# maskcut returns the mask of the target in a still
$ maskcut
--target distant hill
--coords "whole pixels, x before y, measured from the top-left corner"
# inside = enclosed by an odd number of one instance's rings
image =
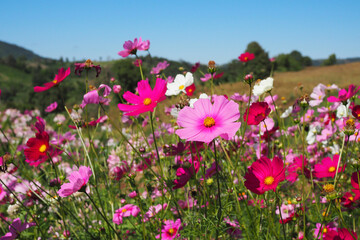
[[[338,59],[337,60],[336,64],[343,64],[355,62],[360,62],[360,57],[356,57],[354,58]],[[315,59],[317,60],[313,60],[312,63],[313,66],[321,66],[321,64],[327,59]]]
[[[28,60],[32,60],[37,58],[40,59],[44,59],[44,58],[36,54],[31,51],[19,46],[1,41],[0,42],[0,58],[5,58],[11,55],[16,58],[22,57],[23,56],[27,58]]]

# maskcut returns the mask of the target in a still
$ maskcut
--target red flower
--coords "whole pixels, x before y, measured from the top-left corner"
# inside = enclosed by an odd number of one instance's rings
[[[331,230],[327,232],[324,238],[324,240],[353,240],[358,239],[358,237],[356,233],[352,231],[351,234],[346,228],[342,228],[342,229],[335,230]]]
[[[247,122],[248,125],[257,125],[267,117],[271,111],[271,110],[267,103],[265,102],[256,102],[252,104],[249,109],[247,109],[243,116],[244,121]]]
[[[190,71],[191,73],[195,73],[200,66],[200,62],[195,63],[193,66],[192,66]]]
[[[243,62],[247,62],[254,59],[255,57],[256,56],[252,53],[246,52],[242,54],[238,57],[239,61]]]
[[[276,188],[280,182],[285,180],[285,170],[283,161],[279,158],[275,156],[272,161],[266,157],[262,157],[258,160],[254,162],[248,170],[248,171],[245,175],[245,187],[251,191],[257,194],[262,194],[268,191],[273,190],[275,193]]]
[[[84,62],[86,63],[75,63],[75,74],[80,76],[82,72],[84,69],[88,69],[95,68],[97,75],[96,73],[96,77],[98,77],[101,71],[101,69],[100,65],[95,66],[94,64],[93,66],[93,62],[89,59]]]
[[[188,96],[192,96],[195,90],[196,89],[195,84],[193,84],[185,88],[186,94]]]
[[[352,190],[355,195],[354,199],[356,200],[360,198],[360,192],[359,183],[360,175],[360,171],[358,172],[354,172],[352,175],[351,180],[351,184],[354,189],[352,189]]]
[[[352,115],[359,120],[360,120],[360,105],[355,105],[357,106],[353,107],[352,111]]]
[[[70,73],[70,66],[65,72],[64,68],[60,68],[58,71],[58,74],[57,74],[52,82],[45,83],[43,87],[41,86],[35,86],[34,88],[34,92],[40,92],[45,91],[55,86],[60,84]]]

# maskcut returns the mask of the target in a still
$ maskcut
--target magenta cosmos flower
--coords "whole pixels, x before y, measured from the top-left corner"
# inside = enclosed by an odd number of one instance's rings
[[[53,102],[55,103],[51,103],[45,110],[45,112],[51,112],[55,110],[58,106],[57,102]]]
[[[349,87],[348,91],[345,89],[341,89],[338,94],[338,98],[334,96],[331,96],[327,98],[327,101],[330,102],[342,102],[346,101],[350,98],[354,96],[360,89],[360,85],[357,89],[355,85],[351,84]]]
[[[141,37],[139,37],[139,41],[136,37],[134,40],[134,42],[133,42],[130,40],[127,41],[123,44],[124,50],[117,53],[121,56],[124,57],[126,57],[130,55],[130,54],[135,55],[137,52],[137,50],[143,51],[148,50],[150,45],[150,41],[148,40],[144,41],[143,42]]]
[[[254,59],[255,57],[256,56],[252,53],[246,52],[242,54],[238,57],[239,61],[243,62],[247,62]]]
[[[302,156],[304,155],[301,155],[297,157],[296,156],[292,164],[290,164],[287,168],[288,174],[286,177],[286,178],[289,182],[294,183],[298,178],[299,174],[305,173],[303,174],[307,177],[310,177],[310,172],[306,167],[306,166],[308,163],[307,159]]]
[[[139,95],[137,95],[128,91],[123,94],[123,98],[127,101],[134,105],[122,104],[118,103],[118,108],[122,111],[127,112],[125,115],[135,116],[145,112],[152,111],[157,105],[157,103],[162,101],[166,99],[165,93],[167,89],[166,85],[167,83],[166,81],[160,78],[157,78],[155,86],[153,90],[152,90],[148,81],[146,80],[141,80],[138,84],[138,89]]]
[[[118,225],[123,223],[123,218],[126,217],[132,216],[136,217],[139,213],[140,212],[140,208],[137,206],[132,204],[128,204],[123,207],[115,211],[115,213],[113,216],[113,222]]]
[[[60,68],[58,71],[58,74],[57,74],[52,82],[45,83],[44,86],[35,86],[34,88],[34,92],[40,92],[45,91],[55,86],[60,84],[70,73],[70,67],[66,70],[66,72],[64,68]]]
[[[62,185],[61,188],[57,193],[58,193],[60,197],[65,197],[69,196],[85,187],[85,186],[89,180],[89,179],[92,174],[92,172],[90,168],[85,166],[80,166],[78,171],[76,171],[72,172],[68,178],[70,182]]]
[[[260,124],[261,121],[264,121],[271,111],[271,110],[267,102],[254,102],[256,103],[252,103],[250,107],[246,110],[243,116],[244,122],[247,122],[248,125],[256,125]]]
[[[16,239],[20,233],[29,228],[36,225],[36,223],[28,223],[25,216],[24,224],[23,222],[22,224],[20,218],[16,218],[9,227],[9,232],[4,235],[5,236],[0,237],[0,240],[9,240]]]
[[[314,176],[318,178],[322,178],[329,177],[334,178],[336,174],[336,171],[339,159],[339,155],[334,155],[332,160],[329,156],[323,159],[322,159],[321,163],[314,166],[314,173],[313,171]],[[342,167],[339,167],[338,173],[344,171],[345,167],[346,166]]]
[[[324,240],[354,240],[358,239],[358,237],[356,233],[352,231],[351,232],[345,228],[340,228],[342,229],[332,230],[328,231],[325,235]]]
[[[171,240],[179,237],[178,231],[181,230],[181,221],[182,220],[178,219],[174,222],[173,220],[168,220],[164,222],[165,224],[163,227],[162,232],[161,230],[161,239],[166,240]],[[160,235],[157,235],[156,238],[159,239],[160,237]]]
[[[251,191],[257,194],[262,194],[266,192],[271,190],[275,191],[279,183],[285,180],[285,170],[283,161],[279,158],[275,156],[272,161],[266,157],[262,157],[258,160],[254,162],[248,170],[248,171],[245,175],[245,186]]]
[[[89,59],[82,63],[75,63],[75,74],[79,76],[81,76],[82,71],[85,69],[90,70],[88,69],[94,68],[96,71],[96,77],[98,77],[101,72],[101,68],[100,65],[94,65],[92,61]]]
[[[214,104],[211,104],[210,99],[200,99],[195,102],[193,108],[187,106],[179,112],[177,122],[181,129],[177,130],[176,133],[180,138],[189,141],[196,141],[210,143],[215,138],[219,136],[227,140],[233,137],[240,127],[241,123],[236,121],[238,120],[240,116],[238,104],[232,101],[227,100],[224,96],[214,96]]]

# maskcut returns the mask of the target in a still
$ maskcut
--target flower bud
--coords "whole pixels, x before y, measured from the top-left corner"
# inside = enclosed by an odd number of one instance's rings
[[[113,92],[116,94],[120,93],[121,89],[122,89],[120,85],[114,85],[113,88]]]

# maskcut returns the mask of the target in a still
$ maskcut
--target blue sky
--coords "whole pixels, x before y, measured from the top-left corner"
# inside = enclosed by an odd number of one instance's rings
[[[122,57],[116,54],[123,49],[122,45],[127,40],[132,40],[136,37],[151,40],[150,51],[153,56],[159,56],[174,60],[207,63],[210,59],[222,64],[237,58],[246,48],[247,44],[252,41],[257,41],[271,56],[296,50],[314,59],[326,58],[334,52],[338,58],[360,57],[360,1],[336,0],[289,0],[267,1],[263,0],[213,1],[192,0],[172,1],[155,0],[119,1],[74,1],[16,0],[3,2],[0,11],[0,40],[24,47],[42,56],[54,58],[67,57],[71,60],[89,58],[97,60],[118,59]]]

